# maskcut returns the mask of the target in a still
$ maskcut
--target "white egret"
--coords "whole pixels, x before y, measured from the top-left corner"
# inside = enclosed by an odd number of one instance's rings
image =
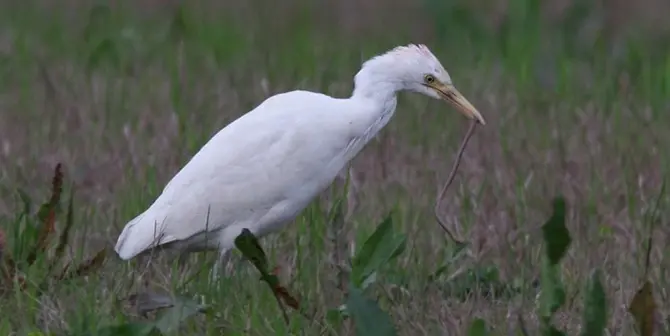
[[[274,95],[215,134],[172,179],[151,206],[128,223],[118,238],[115,250],[122,259],[127,260],[159,246],[180,251],[201,251],[218,248],[222,260],[234,246],[234,239],[246,228],[259,237],[277,231],[295,218],[314,198],[331,184],[339,173],[390,120],[396,108],[396,96],[399,91],[412,91],[449,102],[467,117],[484,124],[484,118],[455,88],[449,75],[436,57],[425,45],[400,46],[366,61],[355,77],[353,94],[348,98],[335,98],[319,93],[298,90]]]

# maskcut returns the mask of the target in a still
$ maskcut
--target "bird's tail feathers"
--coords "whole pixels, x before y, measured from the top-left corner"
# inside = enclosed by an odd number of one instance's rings
[[[162,232],[162,221],[158,222],[155,217],[148,210],[129,221],[119,236],[114,249],[121,259],[126,260],[130,259],[145,251],[162,243],[164,239]]]

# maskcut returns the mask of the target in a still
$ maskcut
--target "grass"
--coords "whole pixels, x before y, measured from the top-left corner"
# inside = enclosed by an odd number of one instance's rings
[[[657,329],[667,333],[667,236],[661,224],[667,221],[668,196],[661,189],[670,164],[664,144],[669,141],[670,62],[666,23],[645,15],[663,11],[647,0],[627,9],[613,3],[571,6],[559,11],[552,1],[512,0],[504,7],[469,1],[370,1],[366,6],[353,1],[324,2],[319,5],[300,0],[272,4],[250,1],[244,5],[201,1],[182,7],[149,1],[119,2],[110,8],[72,1],[57,9],[45,1],[30,1],[0,9],[0,223],[9,238],[17,229],[11,225],[22,207],[18,189],[34,200],[45,199],[55,163],[63,163],[65,195],[74,190],[73,227],[64,259],[81,262],[114,243],[124,223],[150,204],[168,180],[211,135],[273,93],[302,88],[344,97],[351,93],[352,77],[365,59],[402,43],[425,43],[439,56],[460,91],[481,110],[488,123],[474,134],[441,212],[472,245],[461,252],[445,237],[431,215],[434,199],[467,126],[458,113],[422,96],[402,94],[394,121],[353,162],[354,189],[341,225],[334,225],[327,215],[342,189],[339,184],[314,203],[286,230],[261,241],[271,263],[280,267],[279,279],[316,315],[311,320],[290,311],[288,327],[274,298],[250,267],[209,289],[205,275],[186,281],[197,269],[210,267],[215,255],[193,255],[183,268],[160,256],[149,262],[122,263],[111,255],[97,273],[51,284],[43,295],[14,289],[0,300],[0,334],[24,335],[36,330],[54,334],[91,334],[101,326],[144,319],[118,300],[145,289],[178,293],[210,305],[215,314],[197,314],[182,324],[182,334],[270,335],[279,334],[336,334],[330,312],[345,301],[332,260],[356,251],[390,212],[394,230],[407,236],[405,251],[379,271],[380,283],[369,292],[389,314],[401,335],[462,335],[478,317],[497,335],[519,330],[521,320],[530,335],[541,328],[542,315],[536,302],[542,267],[542,225],[550,215],[552,198],[562,194],[568,207],[565,217],[573,242],[557,268],[568,299],[552,320],[571,335],[579,333],[583,312],[583,288],[597,267],[607,299],[607,331],[613,335],[635,335],[636,327],[627,307],[646,277],[651,281],[658,307]],[[648,236],[654,236],[648,272],[645,265]],[[47,266],[38,262],[33,272],[40,274]],[[65,219],[58,217],[56,228],[62,230]],[[352,325],[339,332],[352,335]]]

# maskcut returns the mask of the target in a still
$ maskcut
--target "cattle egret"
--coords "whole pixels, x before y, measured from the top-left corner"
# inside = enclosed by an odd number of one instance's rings
[[[295,218],[314,198],[328,187],[353,157],[389,122],[396,108],[398,92],[404,90],[418,92],[433,98],[446,100],[467,117],[485,125],[483,117],[455,88],[449,75],[436,57],[425,45],[411,45],[397,47],[365,62],[355,76],[353,94],[348,98],[335,98],[319,93],[298,90],[274,95],[215,134],[168,183],[161,194],[148,209],[127,223],[116,243],[115,250],[122,260],[128,260],[143,252],[159,247],[191,252],[218,249],[222,261],[234,246],[234,239],[246,228],[259,237],[277,231]]]

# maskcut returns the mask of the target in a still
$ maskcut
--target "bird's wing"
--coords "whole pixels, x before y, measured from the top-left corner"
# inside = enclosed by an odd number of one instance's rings
[[[289,220],[325,186],[329,185],[328,176],[335,177],[341,167],[328,164],[349,145],[349,136],[332,136],[322,131],[333,111],[304,111],[331,101],[309,95],[304,97],[284,94],[270,99],[218,132],[169,182],[162,193],[147,210],[128,223],[118,240],[116,250],[122,258],[128,259],[154,246],[185,239],[202,232],[211,231],[235,224],[256,225],[261,222]]]

